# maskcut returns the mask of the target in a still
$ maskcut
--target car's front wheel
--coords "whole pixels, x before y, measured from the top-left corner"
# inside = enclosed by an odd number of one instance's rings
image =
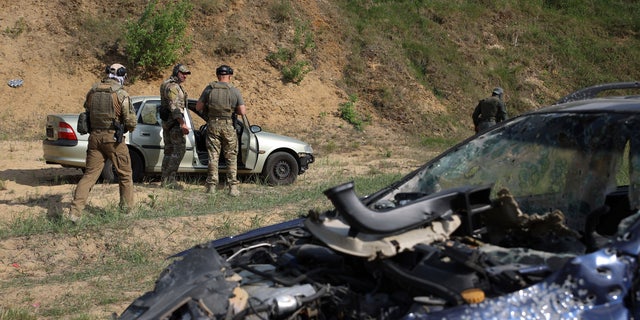
[[[293,183],[296,179],[299,171],[298,161],[292,155],[286,152],[276,152],[269,156],[263,169],[262,177],[268,185],[285,185]]]

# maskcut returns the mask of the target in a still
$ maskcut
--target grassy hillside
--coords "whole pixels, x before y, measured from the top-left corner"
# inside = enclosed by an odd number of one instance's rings
[[[339,1],[346,15],[346,33],[351,53],[345,74],[345,89],[372,103],[376,110],[387,117],[412,118],[416,121],[424,121],[418,131],[445,123],[455,127],[468,119],[472,107],[496,85],[505,88],[509,113],[516,114],[553,102],[558,98],[578,88],[604,82],[640,80],[640,2],[633,1],[527,0],[475,1],[424,0],[406,1],[350,1]],[[415,106],[410,97],[399,96],[395,87],[404,85],[408,81],[416,81],[428,88],[446,106],[449,113],[432,116],[425,112],[414,114]],[[373,60],[380,65],[379,72],[367,75]]]
[[[188,42],[178,61],[190,64],[194,72],[187,86],[190,93],[196,96],[212,76],[212,69],[221,62],[231,63],[239,72],[237,79],[248,101],[256,106],[256,120],[267,128],[281,128],[282,117],[290,121],[287,132],[312,141],[342,140],[357,133],[345,121],[357,129],[368,127],[370,132],[391,130],[402,135],[411,134],[423,139],[442,138],[450,143],[472,133],[470,115],[475,104],[496,86],[503,86],[509,114],[513,115],[548,104],[578,88],[604,82],[639,80],[640,73],[640,2],[624,0],[501,0],[497,1],[405,0],[384,1],[344,0],[323,1],[261,0],[246,2],[231,0],[192,0],[186,26]],[[26,79],[22,89],[0,88],[9,106],[0,112],[0,118],[10,119],[0,130],[2,139],[15,138],[16,131],[28,138],[41,138],[44,114],[54,112],[78,112],[86,89],[106,64],[116,61],[128,63],[132,94],[155,94],[160,78],[165,77],[171,66],[155,65],[156,75],[144,75],[127,50],[126,26],[136,22],[142,15],[148,3],[130,0],[67,2],[39,2],[31,0],[26,5],[10,4],[0,15],[0,48],[4,59],[0,60],[0,76],[7,80],[17,76]],[[320,137],[314,127],[332,128],[324,132],[339,132],[338,136]],[[171,0],[158,0],[157,6],[161,11]]]

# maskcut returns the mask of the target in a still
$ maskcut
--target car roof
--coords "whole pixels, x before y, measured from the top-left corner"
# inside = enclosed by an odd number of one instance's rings
[[[132,101],[148,100],[151,99],[160,99],[160,96],[156,95],[148,95],[146,96],[132,96],[130,97]]]
[[[131,101],[135,103],[135,102],[147,100],[159,100],[161,99],[159,95],[140,95],[138,96],[130,96]],[[198,99],[195,99],[189,98],[189,101],[195,101]]]
[[[581,89],[570,94],[560,99],[553,105],[532,111],[527,113],[575,112],[640,112],[640,95],[615,95],[607,96],[602,94],[608,91],[633,90],[637,92],[640,91],[640,82],[627,82],[607,83]]]
[[[640,112],[640,96],[621,96],[617,97],[595,98],[586,100],[574,101],[550,106],[535,110],[529,113],[571,112]]]

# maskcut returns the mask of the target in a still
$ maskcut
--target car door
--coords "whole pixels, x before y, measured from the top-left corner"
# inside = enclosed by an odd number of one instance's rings
[[[162,150],[161,145],[162,141],[160,120],[157,114],[156,109],[159,104],[159,100],[144,100],[133,103],[135,108],[138,111],[138,122],[135,129],[130,135],[130,139],[129,144],[133,146],[141,152],[145,160],[145,172],[153,172],[155,165],[158,161],[162,161]]]
[[[201,113],[196,112],[195,109],[196,100],[190,99],[188,103],[189,105],[185,113],[190,130],[187,139],[187,149],[186,153],[190,154],[184,156],[183,164],[188,157],[191,162],[192,170],[196,172],[206,172],[208,167],[208,153],[206,145],[206,122]]]
[[[130,144],[134,145],[143,153],[145,160],[145,172],[161,172],[162,161],[164,156],[164,147],[162,121],[159,116],[158,109],[160,105],[160,98],[156,99],[148,99],[140,102],[138,122],[137,126],[131,138]],[[187,125],[190,129],[190,133],[186,140],[186,152],[181,162],[179,171],[190,172],[194,172],[193,161],[194,158],[193,153],[194,148],[193,129],[191,126],[191,122],[186,119]]]
[[[258,139],[255,133],[261,131],[259,126],[251,126],[249,121],[246,115],[238,116],[234,115],[235,122],[234,126],[239,137],[238,146],[239,151],[237,168],[246,172],[253,171],[256,166],[258,155],[259,146]],[[196,147],[193,153],[196,158],[193,162],[195,167],[199,170],[206,170],[208,163],[208,153],[206,148],[207,120],[208,116],[205,112],[195,110],[196,100],[189,100],[188,112],[192,127],[199,127],[194,131],[193,143]],[[219,165],[219,169],[223,171],[227,169],[223,158],[220,158]]]
[[[241,161],[244,165],[244,168],[251,170],[255,168],[257,162],[259,147],[257,136],[253,130],[261,131],[258,125],[252,128],[246,115],[241,116],[242,127],[242,131],[240,134],[240,150],[241,154],[240,157]]]

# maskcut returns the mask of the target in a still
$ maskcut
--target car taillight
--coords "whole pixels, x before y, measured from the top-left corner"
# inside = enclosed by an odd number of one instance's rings
[[[58,135],[58,139],[75,140],[77,140],[77,137],[73,129],[68,123],[64,122],[59,122]]]

